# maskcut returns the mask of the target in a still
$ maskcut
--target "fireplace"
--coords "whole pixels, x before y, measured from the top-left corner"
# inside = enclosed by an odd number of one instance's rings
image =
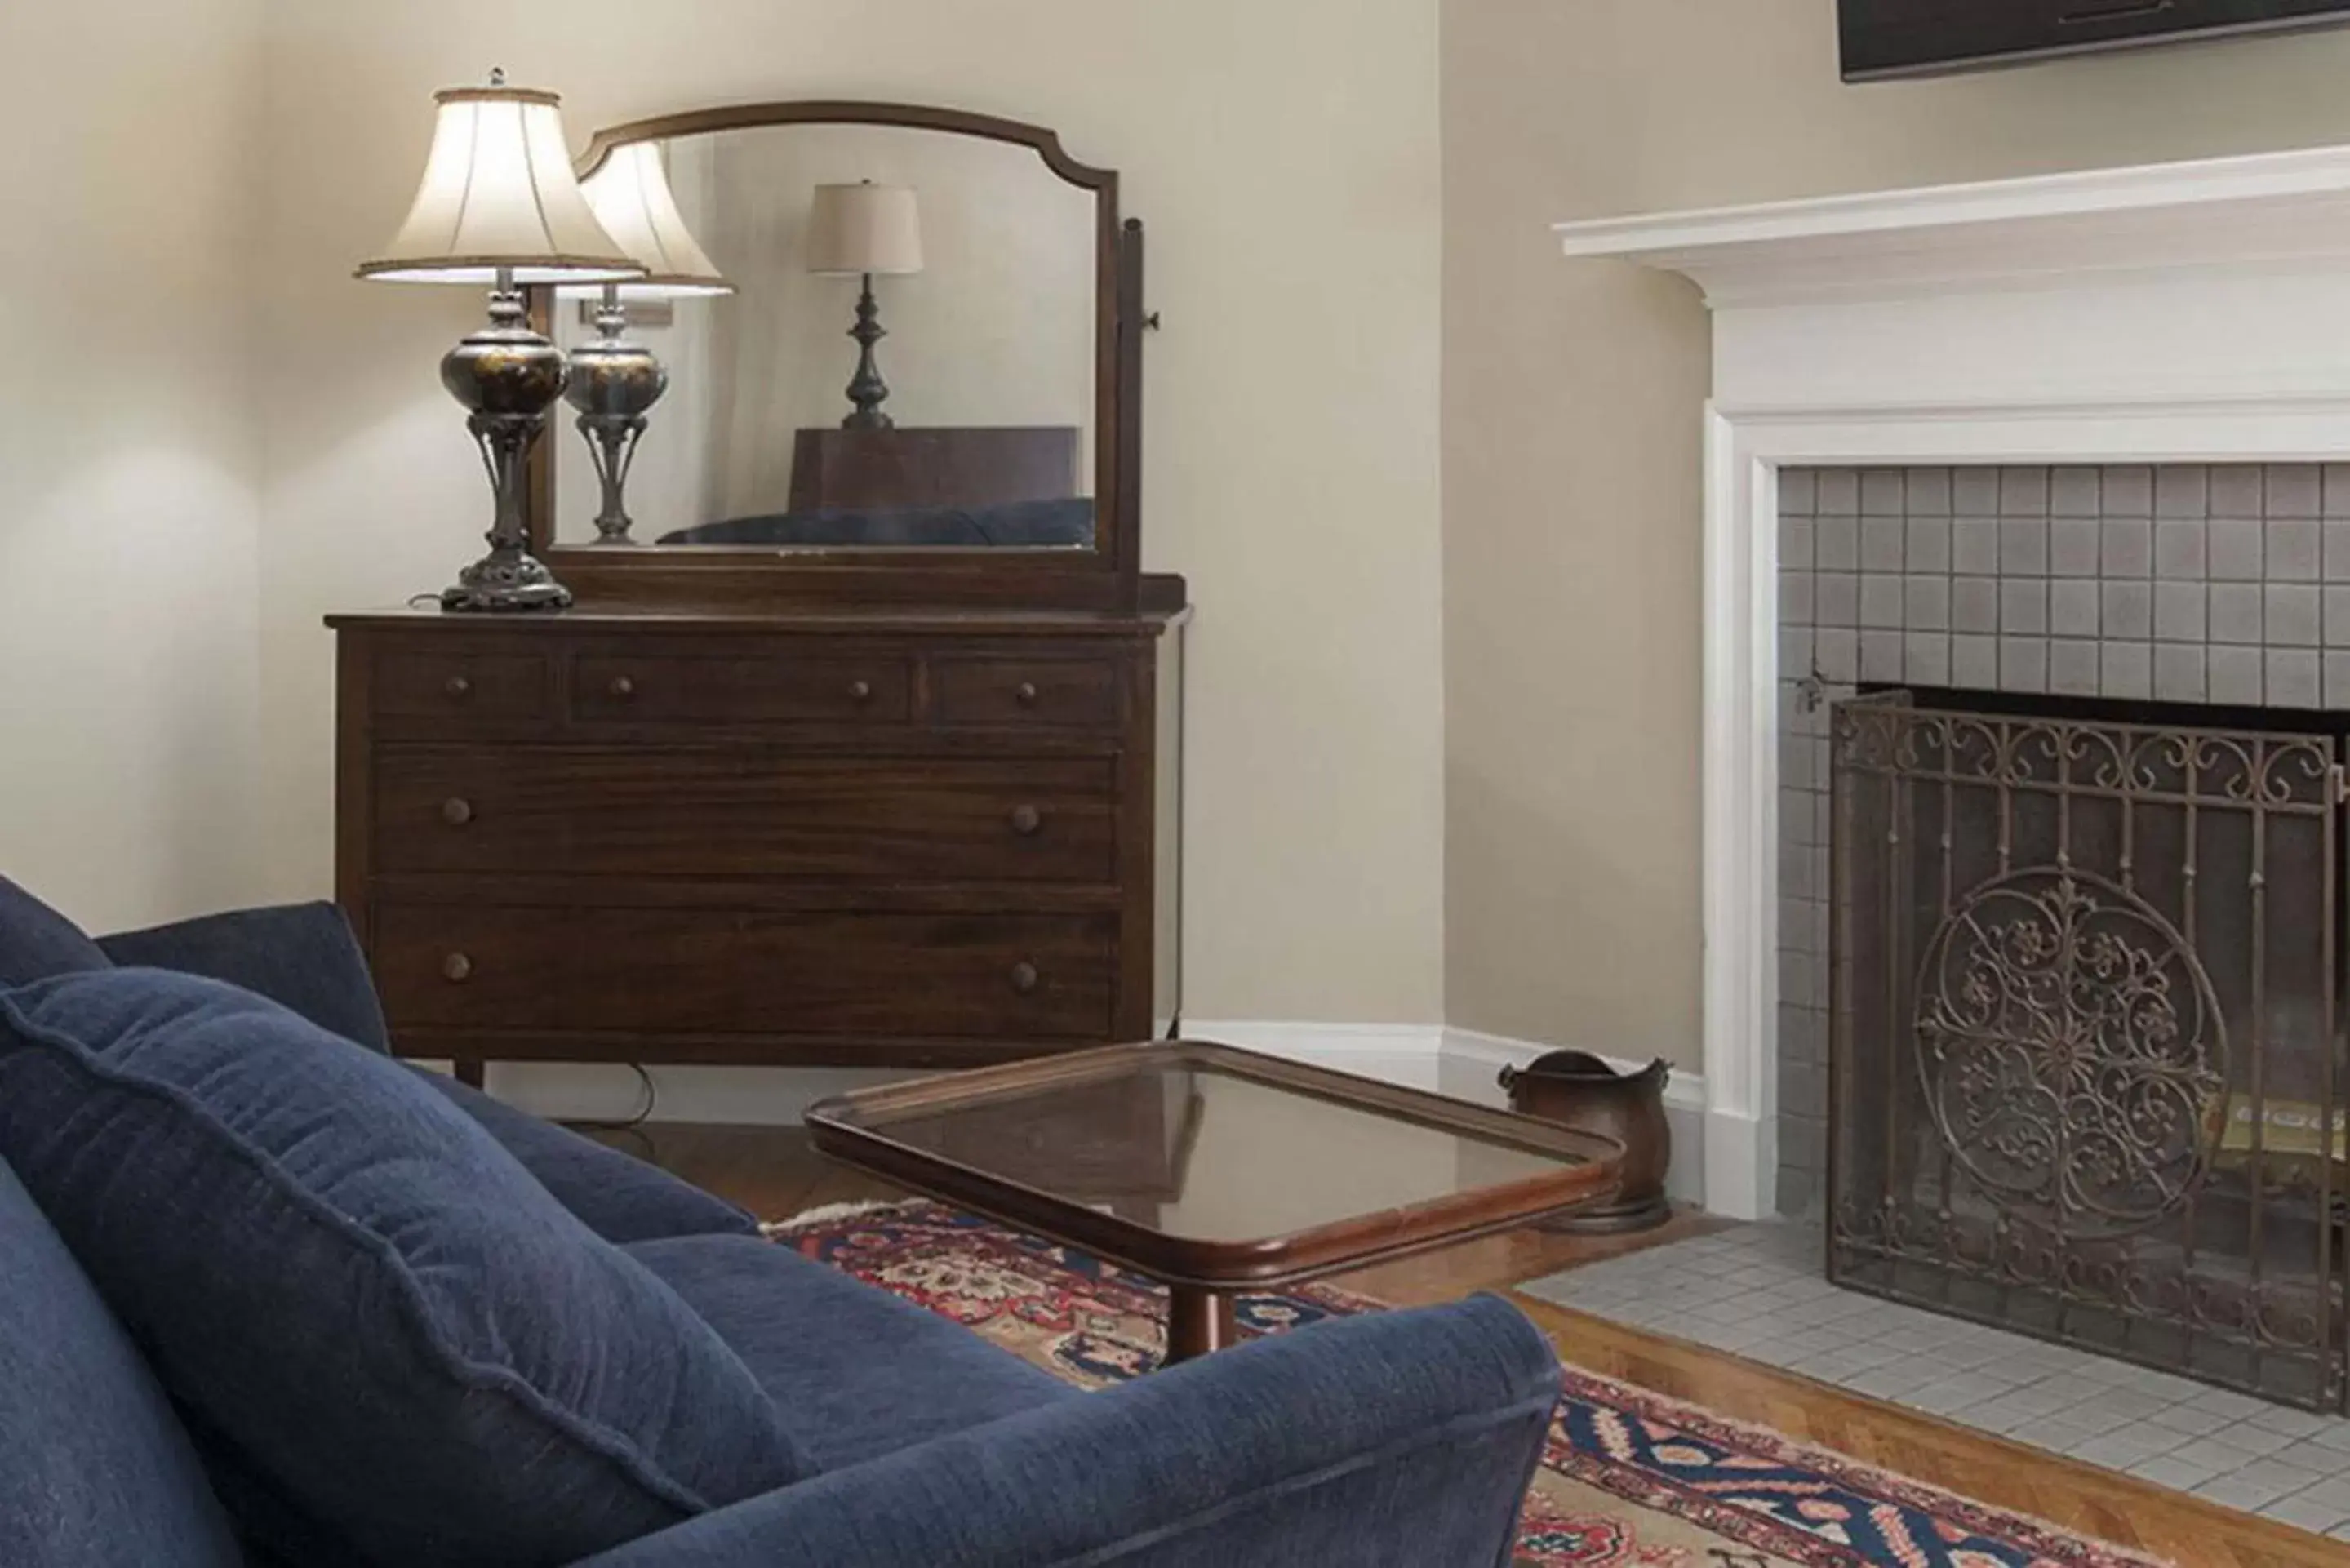
[[[2171,1370],[2314,1410],[2345,1408],[2343,1221],[2350,1196],[2339,1042],[2343,764],[2350,725],[2316,716],[2249,714],[2260,727],[2219,727],[2211,711],[1898,688],[1838,702],[1833,720],[1828,1272],[1846,1286]]]

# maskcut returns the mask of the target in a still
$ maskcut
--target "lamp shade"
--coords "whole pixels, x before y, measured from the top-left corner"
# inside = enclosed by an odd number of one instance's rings
[[[450,89],[438,94],[439,119],[426,169],[409,216],[380,256],[357,269],[360,277],[390,281],[491,284],[504,271],[518,284],[626,280],[646,270],[602,229],[575,179],[556,94],[505,87],[501,75],[490,88]]]
[[[909,275],[922,271],[923,257],[916,192],[910,188],[865,182],[857,184],[827,184],[816,186],[808,226],[806,268],[811,274]]]
[[[633,142],[619,147],[580,187],[601,226],[630,257],[645,268],[646,276],[622,285],[623,296],[650,298],[719,295],[733,289],[691,233],[674,197],[660,145],[652,142]],[[595,286],[567,286],[565,293],[587,291]]]

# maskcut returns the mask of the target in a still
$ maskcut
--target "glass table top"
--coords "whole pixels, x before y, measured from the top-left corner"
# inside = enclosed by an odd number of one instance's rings
[[[1618,1154],[1608,1142],[1460,1103],[1216,1047],[1166,1045],[1093,1054],[1102,1069],[1058,1073],[1051,1062],[931,1081],[900,1098],[889,1088],[829,1103],[810,1115],[939,1161],[1120,1218],[1168,1236],[1219,1243],[1284,1236],[1544,1179],[1587,1178],[1591,1165]]]

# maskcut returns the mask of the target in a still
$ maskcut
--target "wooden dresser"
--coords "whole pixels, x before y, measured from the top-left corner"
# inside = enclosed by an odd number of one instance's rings
[[[474,1076],[489,1059],[949,1068],[1153,1034],[1178,1011],[1177,911],[1182,613],[953,608],[742,612],[619,607],[545,617],[449,617],[432,611],[339,617],[338,894],[371,958],[398,1046],[406,1055],[455,1058]]]

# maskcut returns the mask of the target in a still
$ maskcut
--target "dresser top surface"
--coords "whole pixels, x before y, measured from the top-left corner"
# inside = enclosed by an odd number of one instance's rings
[[[513,615],[452,614],[430,604],[328,616],[325,624],[337,630],[450,631],[453,633],[525,636],[564,631],[581,633],[643,631],[778,633],[1072,636],[1154,636],[1189,621],[1191,609],[1107,611],[945,607],[896,607],[755,609],[610,605]]]

